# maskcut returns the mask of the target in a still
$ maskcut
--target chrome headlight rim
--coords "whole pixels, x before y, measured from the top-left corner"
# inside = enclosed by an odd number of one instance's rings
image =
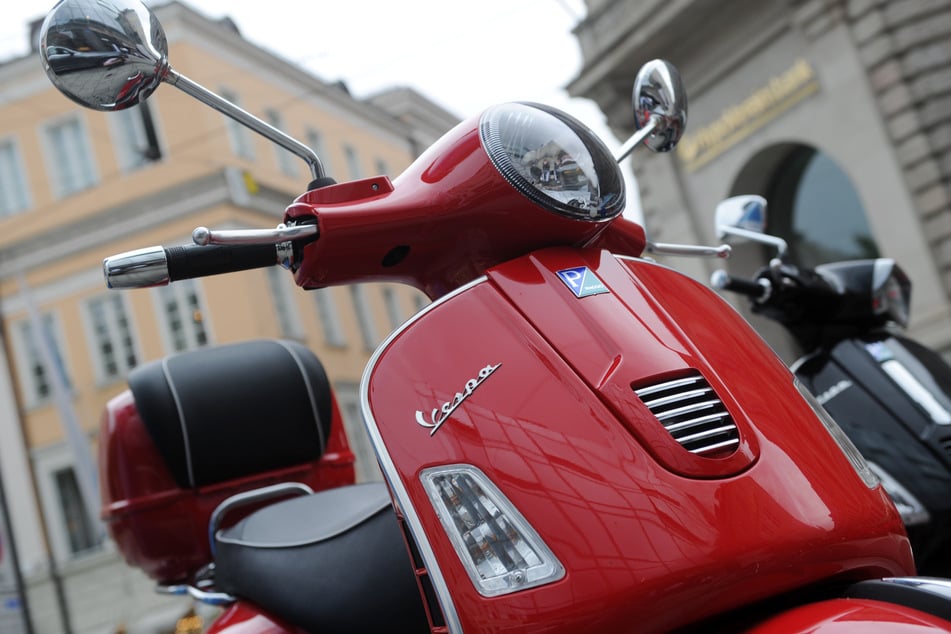
[[[609,149],[587,126],[568,114],[545,105],[531,102],[511,102],[494,106],[484,111],[479,124],[480,139],[489,159],[509,184],[525,197],[546,210],[570,219],[596,223],[609,222],[623,213],[626,203],[625,183],[619,167]],[[520,108],[526,115],[533,109],[541,116],[549,116],[561,123],[583,147],[594,168],[598,181],[599,195],[596,209],[572,205],[554,198],[526,177],[515,165],[502,137],[505,131],[502,116],[511,112]]]

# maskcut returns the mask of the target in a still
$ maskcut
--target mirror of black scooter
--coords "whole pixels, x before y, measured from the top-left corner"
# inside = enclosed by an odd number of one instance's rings
[[[761,195],[742,195],[725,199],[717,205],[715,213],[715,232],[718,240],[729,241],[738,238],[771,246],[777,249],[777,257],[782,258],[786,255],[788,248],[786,241],[779,237],[765,234],[767,202]]]
[[[42,62],[51,81],[63,94],[81,105],[101,111],[121,110],[135,105],[146,99],[164,81],[260,134],[308,162],[314,183],[319,183],[326,177],[319,158],[310,148],[175,71],[169,64],[167,40],[164,30],[152,11],[138,0],[61,0],[48,14],[42,25],[39,44]]]

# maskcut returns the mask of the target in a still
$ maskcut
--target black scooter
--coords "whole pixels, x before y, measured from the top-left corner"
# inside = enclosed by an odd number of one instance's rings
[[[784,325],[804,354],[790,367],[800,381],[819,400],[869,461],[902,515],[913,547],[920,575],[951,576],[951,368],[938,354],[897,332],[908,323],[911,282],[895,261],[884,258],[836,262],[805,269],[793,265],[786,259],[787,245],[783,239],[765,234],[766,200],[759,196],[739,196],[723,201],[716,210],[716,228],[719,239],[739,238],[774,247],[778,254],[751,279],[737,278],[720,269],[711,277],[711,286],[751,297],[751,311]]]

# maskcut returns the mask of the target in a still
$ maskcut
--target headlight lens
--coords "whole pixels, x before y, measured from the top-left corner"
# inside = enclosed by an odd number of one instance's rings
[[[565,113],[536,104],[508,103],[491,108],[484,113],[479,127],[483,145],[492,162],[511,185],[534,202],[549,210],[573,219],[598,221],[611,219],[622,213],[625,203],[624,182],[617,164],[607,147],[585,126]]]

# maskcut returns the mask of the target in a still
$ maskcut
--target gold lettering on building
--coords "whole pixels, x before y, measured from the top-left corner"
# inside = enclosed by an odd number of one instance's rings
[[[791,68],[780,75],[770,79],[768,83],[740,103],[724,110],[716,120],[695,132],[684,134],[678,146],[677,152],[687,171],[694,171],[745,138],[794,105],[818,90],[819,86],[814,69],[805,59],[799,59]]]

